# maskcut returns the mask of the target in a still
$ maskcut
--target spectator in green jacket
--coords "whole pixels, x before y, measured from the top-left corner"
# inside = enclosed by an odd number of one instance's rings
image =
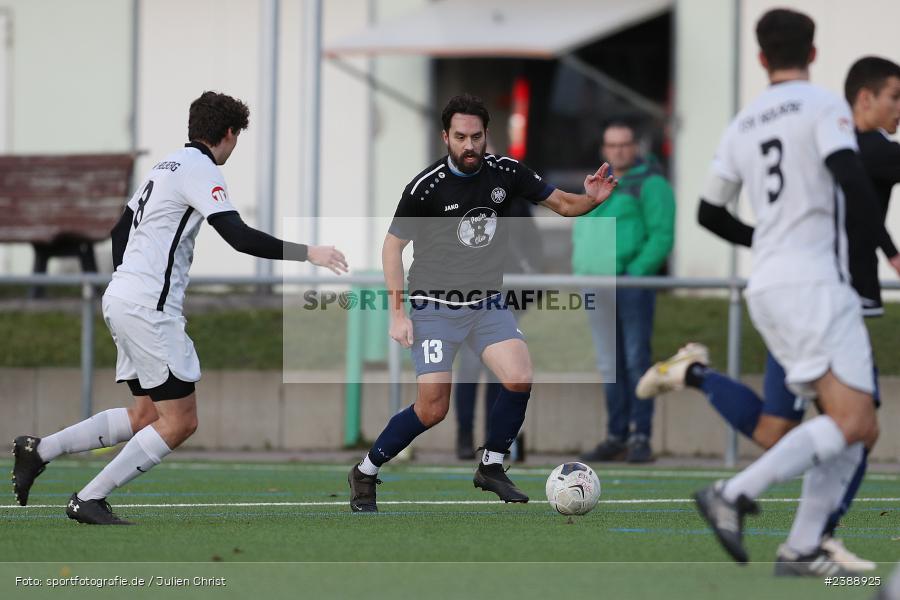
[[[575,222],[573,233],[573,272],[582,275],[651,276],[659,274],[673,246],[675,206],[673,190],[654,160],[639,158],[635,128],[623,121],[612,121],[603,132],[602,154],[619,178],[619,185],[608,200]],[[650,440],[654,401],[638,401],[635,395],[635,388],[640,377],[651,364],[651,342],[655,305],[655,289],[618,288],[584,290],[595,295],[595,310],[588,311],[596,353],[598,369],[604,382],[608,419],[606,439],[581,458],[587,461],[605,461],[626,459],[630,462],[648,462],[653,460]]]

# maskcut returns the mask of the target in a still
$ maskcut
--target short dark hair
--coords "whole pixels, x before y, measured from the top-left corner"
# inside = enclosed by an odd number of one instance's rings
[[[808,65],[810,52],[812,51],[815,31],[815,23],[810,17],[802,13],[786,9],[774,9],[767,12],[761,17],[756,26],[756,35],[760,48],[768,63],[769,70],[796,68],[804,68]]]
[[[249,108],[241,101],[225,94],[207,91],[191,103],[189,111],[188,138],[192,141],[203,141],[216,146],[225,136],[229,129],[237,133],[247,128],[249,124]]]
[[[851,67],[847,75],[844,86],[845,96],[849,104],[853,105],[860,91],[867,88],[877,95],[887,82],[887,78],[894,77],[900,78],[900,65],[884,58],[873,56],[866,56],[856,61]]]
[[[467,93],[451,97],[441,114],[442,125],[444,131],[449,131],[451,120],[454,114],[460,114],[471,115],[479,117],[482,121],[484,128],[487,130],[490,118],[489,113],[481,98]]]
[[[614,117],[604,122],[601,132],[601,144],[605,138],[605,134],[609,129],[618,128],[628,129],[632,133],[632,137],[636,140],[638,135],[637,129],[633,122],[626,118],[622,117]]]

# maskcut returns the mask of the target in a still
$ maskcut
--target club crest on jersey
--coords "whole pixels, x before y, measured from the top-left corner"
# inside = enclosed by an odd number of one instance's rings
[[[225,202],[227,198],[226,193],[223,187],[219,186],[215,186],[211,191],[211,196],[215,202]]]
[[[479,248],[484,247],[490,244],[496,231],[497,225],[497,214],[494,210],[484,207],[479,207],[471,210],[466,213],[461,220],[458,227],[458,239],[463,245],[474,248]]]
[[[498,203],[502,203],[506,197],[506,193],[504,189],[499,187],[497,187],[492,190],[491,194],[491,198],[493,202]]]

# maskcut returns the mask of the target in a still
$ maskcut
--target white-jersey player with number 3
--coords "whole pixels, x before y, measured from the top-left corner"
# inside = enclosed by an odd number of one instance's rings
[[[261,258],[306,261],[338,273],[348,271],[344,255],[332,246],[310,246],[285,242],[246,225],[230,201],[220,165],[224,165],[237,144],[239,133],[248,127],[249,111],[244,102],[220,93],[205,92],[190,105],[188,128],[189,143],[153,166],[138,188],[112,232],[113,261],[115,272],[102,300],[103,317],[117,347],[116,379],[127,383],[135,399],[131,407],[110,409],[47,437],[21,436],[14,441],[13,485],[18,504],[26,506],[32,484],[48,462],[61,455],[114,445],[129,440],[120,453],[84,488],[71,496],[65,513],[80,523],[108,525],[130,524],[116,516],[105,499],[109,493],[153,467],[191,435],[197,427],[195,384],[201,377],[200,364],[192,342],[186,333],[182,307],[197,233],[205,220],[236,250]]]
[[[759,511],[754,500],[773,484],[805,473],[801,502],[787,541],[779,549],[775,570],[780,575],[845,575],[845,571],[821,546],[821,534],[828,515],[837,507],[862,456],[863,445],[877,436],[871,347],[859,308],[859,298],[849,283],[845,215],[868,223],[874,240],[884,227],[875,217],[876,197],[858,156],[851,112],[843,97],[810,83],[808,67],[815,57],[813,21],[805,14],[779,9],[767,12],[756,24],[761,62],[769,74],[770,86],[739,113],[724,133],[700,207],[699,222],[727,240],[742,226],[726,209],[744,187],[756,219],[752,242],[753,264],[746,294],[751,319],[777,361],[785,367],[787,385],[797,393],[816,400],[823,414],[793,429],[752,465],[728,481],[720,481],[696,494],[697,506],[728,553],[740,563],[749,560],[742,540],[743,516]]]

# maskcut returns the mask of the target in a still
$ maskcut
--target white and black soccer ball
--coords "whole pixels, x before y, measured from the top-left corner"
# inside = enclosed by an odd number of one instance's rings
[[[591,511],[597,504],[601,495],[601,483],[596,473],[588,465],[578,462],[568,462],[560,465],[553,470],[547,480],[545,489],[548,501],[561,515],[583,515]]]

